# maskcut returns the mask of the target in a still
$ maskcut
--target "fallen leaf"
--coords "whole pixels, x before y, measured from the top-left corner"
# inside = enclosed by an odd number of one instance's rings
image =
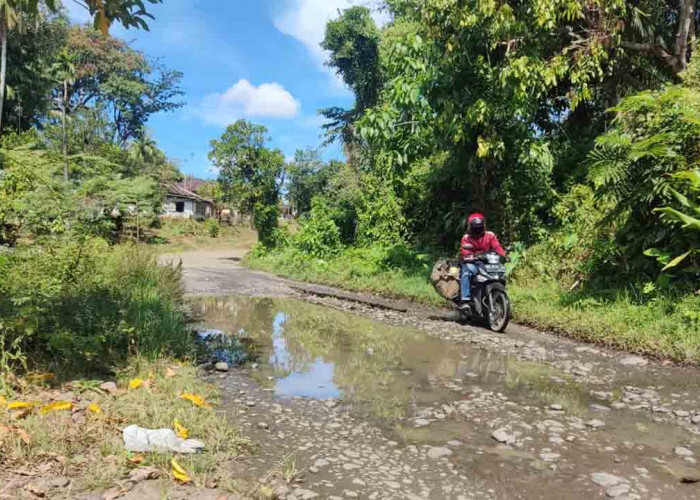
[[[178,463],[174,457],[171,461],[172,469],[172,473],[173,477],[181,482],[186,483],[191,482],[191,479],[187,473]]]
[[[37,404],[32,402],[19,401],[15,401],[7,404],[8,409],[12,410],[21,409],[26,409],[33,408]]]
[[[195,405],[199,407],[206,408],[211,408],[211,405],[206,402],[201,396],[195,394],[189,393],[183,393],[180,397],[187,400],[191,402]]]
[[[142,386],[143,384],[143,380],[138,378],[133,378],[129,383],[130,390],[131,389],[136,389]]]
[[[174,421],[174,426],[176,433],[180,438],[187,439],[189,436],[189,430],[180,424],[180,423],[176,418]]]
[[[157,479],[160,475],[160,470],[155,467],[141,467],[131,471],[129,474],[129,480],[134,482],[138,482],[153,479]]]
[[[27,374],[25,378],[32,383],[41,383],[54,378],[55,376],[54,374],[49,372],[50,373],[31,373]]]
[[[128,461],[133,464],[138,464],[142,463],[145,459],[145,457],[144,456],[139,454],[140,455],[133,455],[135,456],[129,458]]]
[[[168,367],[166,370],[165,374],[165,378],[172,378],[176,376],[177,372],[172,367]]]
[[[103,412],[99,405],[93,402],[89,406],[88,404],[87,410],[91,412],[96,414],[100,414],[103,413]]]
[[[23,429],[19,427],[15,426],[0,426],[0,440],[6,436],[10,434],[15,434],[27,445],[31,445],[31,439],[28,433]]]
[[[154,381],[155,379],[155,375],[153,371],[149,371],[148,378],[149,380]]]
[[[71,410],[73,407],[73,403],[69,401],[58,401],[46,405],[41,408],[41,413],[44,414],[48,413],[52,411],[60,411]]]
[[[7,404],[7,402],[4,396],[0,395],[0,407],[8,405]]]
[[[12,414],[11,418],[14,420],[21,420],[27,417],[33,413],[33,407],[27,407],[29,408],[24,408],[19,410]]]

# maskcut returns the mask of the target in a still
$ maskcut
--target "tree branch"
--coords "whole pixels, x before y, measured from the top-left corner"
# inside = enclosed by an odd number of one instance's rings
[[[668,52],[659,46],[651,43],[643,43],[624,41],[620,45],[626,49],[650,53],[655,55],[660,59],[673,71],[676,76],[684,69],[684,65],[680,62],[678,58]]]

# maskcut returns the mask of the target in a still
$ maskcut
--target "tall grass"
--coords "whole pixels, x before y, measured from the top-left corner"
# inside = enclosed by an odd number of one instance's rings
[[[136,354],[152,359],[164,354],[182,356],[192,352],[193,342],[184,306],[180,268],[158,266],[154,253],[135,246],[110,247],[102,241],[91,239],[77,242],[73,241],[55,242],[48,246],[34,245],[0,256],[0,337],[3,341],[0,349],[8,360],[11,353],[14,359],[6,362],[5,370],[23,368],[46,363],[89,369],[119,363]]]

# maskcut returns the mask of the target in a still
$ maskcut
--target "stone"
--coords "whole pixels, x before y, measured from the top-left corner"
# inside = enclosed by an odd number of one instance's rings
[[[293,495],[297,498],[304,500],[311,500],[311,499],[319,497],[319,494],[307,489],[298,488],[293,491]]]
[[[428,457],[433,459],[437,459],[448,456],[450,456],[454,453],[449,448],[443,447],[431,447],[427,453]]]
[[[393,481],[384,481],[384,484],[388,487],[392,489],[400,489],[401,486],[399,482]]]
[[[544,461],[547,462],[551,462],[555,461],[559,459],[561,455],[557,453],[548,452],[544,452],[540,454],[540,458]]]
[[[252,400],[250,400],[246,402],[246,404],[248,407],[252,407],[256,406],[256,402]]]
[[[637,356],[628,356],[620,360],[620,364],[627,366],[644,366],[648,364],[647,360],[641,357]]]
[[[308,471],[313,474],[317,474],[320,470],[319,468],[312,466],[308,468]]]
[[[509,445],[515,443],[517,438],[506,430],[506,428],[499,428],[492,433],[492,438],[497,441],[501,443],[507,444]]]
[[[681,446],[674,448],[674,453],[679,456],[685,457],[689,457],[693,456],[693,452],[689,449],[685,447]]]
[[[678,417],[684,418],[690,416],[690,412],[689,412],[685,410],[676,410],[675,409],[674,414]]]
[[[257,425],[259,429],[261,429],[265,430],[269,428],[269,424],[266,422],[259,422]]]
[[[619,484],[627,481],[622,478],[605,472],[599,472],[591,474],[591,480],[596,484],[603,487],[608,488]]]
[[[349,490],[346,490],[344,493],[345,497],[352,498],[358,498],[359,496],[357,492]]]
[[[155,467],[140,467],[129,472],[129,480],[135,482],[139,482],[147,480],[156,479],[160,476],[160,470]]]
[[[414,421],[414,426],[418,427],[422,427],[427,426],[430,424],[430,421],[420,418]]]
[[[691,422],[694,424],[700,424],[700,414],[698,415],[696,415],[691,418]]]
[[[229,371],[229,367],[228,363],[224,362],[217,362],[215,365],[216,372],[217,371],[221,372],[225,372]]]
[[[596,411],[611,411],[611,408],[607,406],[596,404],[591,404],[590,406],[591,410]]]
[[[105,391],[109,394],[115,394],[118,390],[118,388],[115,382],[105,382],[99,386],[101,390]]]
[[[551,404],[549,407],[550,410],[557,411],[563,411],[563,406],[560,404]]]
[[[625,483],[621,483],[606,489],[606,494],[608,497],[615,498],[628,493],[630,489],[629,485]]]
[[[605,426],[605,422],[602,421],[598,419],[593,419],[584,423],[589,427],[596,429],[596,428],[600,428]]]
[[[320,468],[329,465],[329,463],[326,459],[320,458],[314,462],[314,467]]]

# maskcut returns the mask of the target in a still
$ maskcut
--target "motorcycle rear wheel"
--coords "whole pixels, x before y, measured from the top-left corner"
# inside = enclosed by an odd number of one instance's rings
[[[488,311],[488,324],[490,329],[495,332],[500,333],[504,331],[508,325],[511,317],[510,303],[507,294],[502,290],[495,290],[492,291],[489,303],[493,303],[493,309]]]

